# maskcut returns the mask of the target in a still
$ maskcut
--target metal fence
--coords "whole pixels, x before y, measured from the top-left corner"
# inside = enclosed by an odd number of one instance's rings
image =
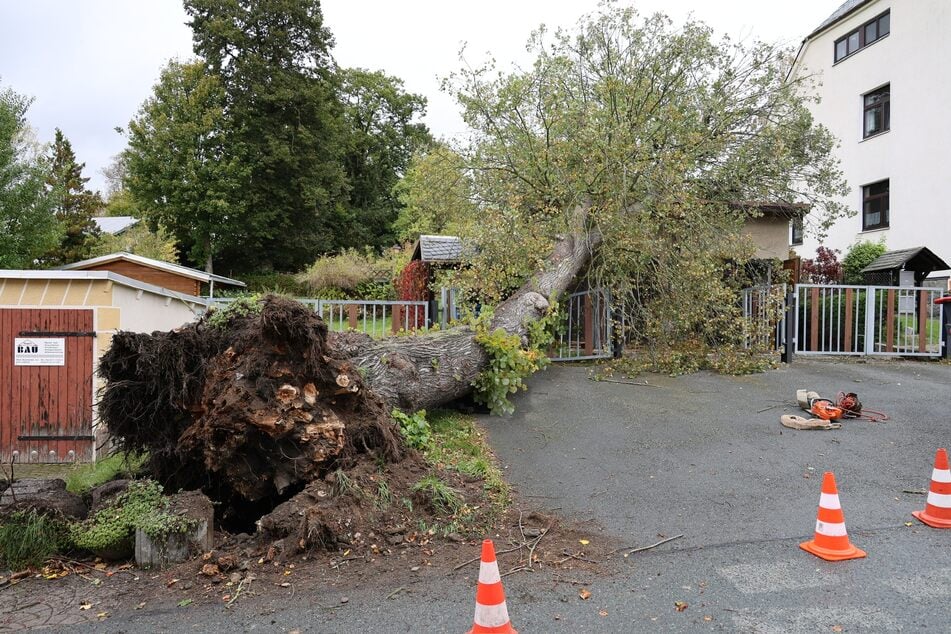
[[[380,300],[338,300],[299,298],[295,300],[309,306],[325,321],[331,330],[340,332],[349,331],[359,331],[374,337],[383,337],[403,331],[414,331],[428,326],[430,322],[429,302],[398,300],[394,301]],[[235,300],[215,298],[211,303],[216,306],[224,306]]]
[[[802,284],[797,287],[795,312],[796,354],[908,356],[939,356],[941,352],[941,309],[934,301],[943,294],[936,288],[881,286],[839,286]]]
[[[612,356],[612,338],[613,328],[611,314],[611,299],[609,291],[598,289],[572,293],[565,299],[563,307],[565,321],[552,349],[549,354],[549,358],[554,361],[570,361],[607,358]]]
[[[744,289],[741,293],[741,304],[745,322],[744,347],[764,350],[781,351],[785,345],[786,319],[785,305],[787,289],[785,285],[760,286]]]

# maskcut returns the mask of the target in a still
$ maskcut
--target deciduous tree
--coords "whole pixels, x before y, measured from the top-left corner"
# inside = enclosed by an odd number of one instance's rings
[[[129,143],[121,158],[125,171],[125,184],[134,199],[136,208],[153,228],[163,227],[173,234],[189,259],[210,271],[215,267],[217,258],[228,249],[236,251],[246,242],[253,242],[252,234],[261,227],[256,224],[247,201],[242,196],[250,172],[242,159],[235,156],[233,135],[225,116],[225,93],[216,76],[208,72],[203,63],[172,61],[163,71],[151,97],[144,103],[135,119],[130,122],[128,132]]]
[[[647,340],[721,339],[736,331],[732,292],[721,280],[726,262],[743,262],[753,254],[741,231],[744,217],[738,202],[806,202],[829,223],[846,211],[836,200],[845,187],[833,156],[834,137],[814,122],[807,108],[808,79],[787,80],[790,52],[769,44],[717,41],[707,26],[693,21],[677,27],[661,14],[643,19],[632,9],[606,3],[598,13],[584,18],[573,32],[536,32],[528,45],[535,59],[529,69],[500,73],[490,66],[463,69],[446,81],[473,132],[472,142],[463,148],[483,220],[476,226],[483,248],[469,274],[482,280],[497,278],[505,288],[516,258],[529,269],[548,251],[538,241],[568,231],[571,212],[579,206],[589,207],[588,223],[605,238],[588,273],[592,283],[608,285],[624,298],[629,320]]]
[[[341,237],[343,246],[365,246],[382,247],[392,244],[395,238],[393,227],[401,205],[394,188],[405,173],[415,151],[431,143],[431,137],[426,126],[416,120],[425,112],[426,99],[420,95],[405,92],[402,81],[378,71],[359,69],[342,69],[339,73],[346,126],[344,163],[347,174],[349,226]]]
[[[38,257],[55,247],[62,235],[62,229],[52,211],[55,201],[46,186],[49,163],[32,141],[26,115],[31,101],[7,88],[0,88],[0,268],[29,268],[35,265]]]

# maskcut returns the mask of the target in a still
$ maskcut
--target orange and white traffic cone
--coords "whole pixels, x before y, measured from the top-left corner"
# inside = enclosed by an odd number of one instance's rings
[[[929,526],[937,528],[951,528],[951,472],[946,448],[939,448],[936,453],[935,462],[931,478],[931,482],[925,509],[920,511],[913,511],[913,516]]]
[[[489,633],[494,634],[518,634],[511,625],[508,614],[497,561],[492,540],[484,539],[482,546],[480,570],[476,598],[474,624],[467,634]]]
[[[800,548],[818,557],[828,561],[839,561],[866,557],[866,553],[853,545],[849,540],[840,503],[833,472],[825,472],[823,480],[815,531],[814,539],[800,544]]]

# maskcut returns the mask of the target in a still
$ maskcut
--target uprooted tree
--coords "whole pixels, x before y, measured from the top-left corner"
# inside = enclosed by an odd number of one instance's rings
[[[333,543],[335,531],[321,511],[327,477],[363,462],[397,462],[414,456],[403,444],[389,413],[394,406],[410,411],[442,404],[466,394],[489,360],[471,327],[459,327],[422,336],[396,337],[380,341],[355,333],[332,333],[314,312],[292,300],[269,295],[259,304],[241,304],[248,308],[213,314],[177,331],[151,334],[117,333],[99,368],[108,383],[99,410],[117,444],[127,450],[149,452],[152,474],[173,488],[201,488],[224,505],[225,519],[258,519],[266,534],[281,538],[293,535],[298,546]],[[548,266],[497,309],[491,327],[522,336],[528,324],[549,312],[548,297],[563,291],[589,259],[598,236],[575,234],[560,239]]]
[[[715,44],[708,28],[692,23],[676,30],[661,16],[639,23],[633,10],[608,8],[602,14],[583,20],[576,38],[560,33],[549,47],[541,31],[533,41],[537,55],[532,71],[495,76],[484,69],[464,72],[449,82],[474,132],[472,146],[458,150],[459,178],[469,184],[451,191],[473,197],[459,205],[480,214],[472,237],[481,247],[460,278],[496,308],[489,326],[522,340],[549,310],[551,298],[567,290],[580,273],[629,294],[629,308],[647,337],[719,337],[733,326],[730,299],[719,280],[723,261],[747,258],[736,202],[806,199],[827,209],[826,221],[842,211],[831,199],[840,189],[839,174],[830,156],[832,137],[813,125],[798,85],[784,82],[787,59],[772,46]],[[388,415],[393,406],[409,411],[441,405],[469,393],[493,361],[476,328],[460,327],[424,335],[377,340],[355,333],[331,333],[315,314],[290,301],[269,296],[260,308],[230,311],[172,333],[118,334],[100,369],[109,383],[99,412],[121,448],[149,451],[153,473],[172,487],[200,487],[224,505],[224,514],[255,520],[267,535],[296,538],[296,546],[331,542],[341,526],[327,494],[328,482],[361,465],[413,461]],[[423,170],[414,187],[431,186]]]

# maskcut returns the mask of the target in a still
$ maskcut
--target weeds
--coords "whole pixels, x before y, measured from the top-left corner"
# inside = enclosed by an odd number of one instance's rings
[[[377,481],[376,506],[378,510],[383,510],[389,506],[392,502],[393,497],[387,481],[382,475],[379,475]]]
[[[66,549],[69,543],[67,527],[64,521],[37,512],[32,510],[11,513],[0,525],[0,569],[7,568],[18,570],[29,567],[39,567],[48,558]]]
[[[70,493],[82,495],[94,488],[103,484],[119,478],[132,478],[140,473],[147,460],[147,454],[137,454],[115,453],[108,457],[95,463],[77,465],[71,469],[66,477],[67,489]]]
[[[332,495],[336,497],[347,495],[360,499],[365,498],[366,494],[356,481],[348,475],[343,470],[338,468],[333,474]]]
[[[423,478],[413,485],[412,492],[424,495],[428,500],[435,511],[449,515],[454,515],[463,507],[464,501],[460,494],[454,489],[446,484],[435,475],[430,475]]]
[[[432,443],[432,434],[430,425],[426,417],[426,410],[421,410],[411,414],[407,414],[398,409],[394,408],[391,413],[392,417],[397,423],[403,437],[407,444],[416,449],[423,450],[427,449]]]

